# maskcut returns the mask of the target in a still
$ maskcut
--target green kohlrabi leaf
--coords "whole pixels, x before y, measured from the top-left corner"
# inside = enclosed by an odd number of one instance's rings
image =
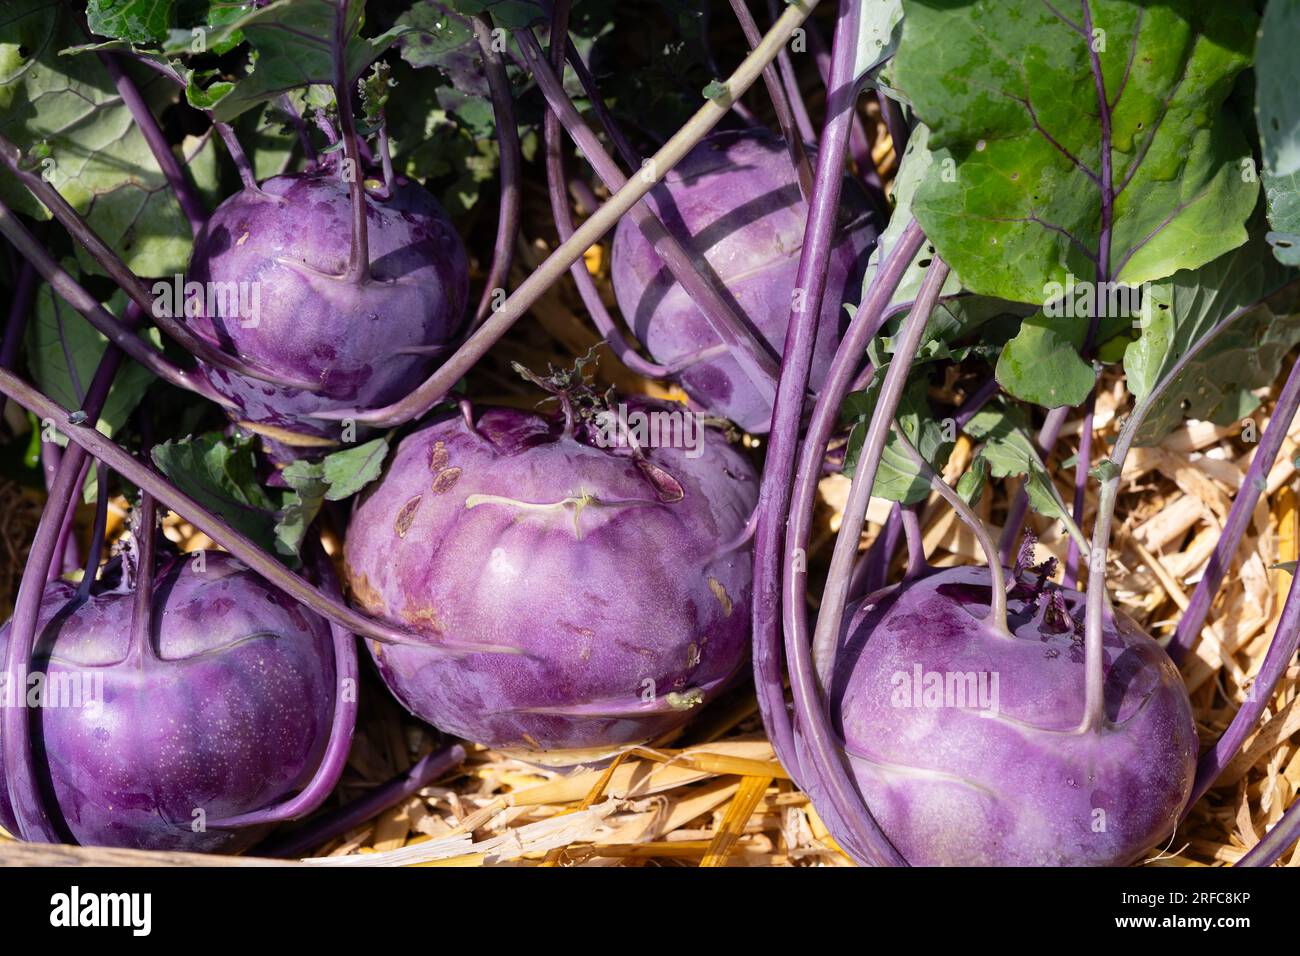
[[[167,37],[172,21],[174,0],[88,0],[86,7],[86,16],[89,28],[92,32],[101,36],[123,39],[135,44],[146,44],[152,42],[160,42]]]
[[[975,414],[963,429],[972,439],[984,443],[975,461],[985,460],[992,476],[1000,478],[1026,476],[1025,486],[1031,507],[1038,513],[1053,519],[1067,518],[1068,512],[1028,433],[1028,424],[1019,408],[1013,405],[988,405]]]
[[[1205,264],[1240,244],[1259,188],[1256,175],[1246,175],[1250,149],[1235,119],[1220,108],[1238,73],[1250,65],[1256,19],[1250,4],[1187,0],[1094,0],[1090,2],[904,0],[904,30],[891,75],[928,128],[934,168],[919,186],[912,207],[930,239],[971,291],[1044,305],[1048,282],[1065,283],[1069,275],[1135,285]]]
[[[1263,18],[1256,50],[1256,116],[1263,157],[1263,183],[1268,205],[1268,217],[1273,230],[1267,237],[1278,259],[1289,265],[1300,265],[1300,95],[1300,58],[1297,54],[1297,44],[1300,40],[1300,0],[1270,0]]]
[[[37,290],[34,315],[26,339],[28,363],[37,384],[43,393],[71,412],[79,409],[107,344],[107,339],[91,326],[88,321],[56,295],[46,283]],[[146,368],[132,361],[124,361],[115,378],[104,405],[98,427],[109,438],[118,431],[139,403],[154,377]],[[106,309],[120,317],[126,309],[126,295],[119,290],[105,305]],[[150,329],[145,336],[156,345],[160,344],[157,329]]]
[[[1258,402],[1250,391],[1275,381],[1283,357],[1300,338],[1300,275],[1278,263],[1263,238],[1253,238],[1248,244],[1196,270],[1183,270],[1151,287],[1153,306],[1138,339],[1129,346],[1123,359],[1129,389],[1139,403],[1172,373],[1179,360],[1229,316],[1233,320],[1203,346],[1162,390],[1134,437],[1137,444],[1156,444],[1187,416],[1227,424],[1249,413]]]
[[[876,2],[865,3],[861,12],[857,53],[854,68],[854,75],[860,78],[890,58],[896,51],[901,31],[903,12],[900,0],[876,0]]]
[[[1010,394],[1027,401],[1050,408],[1083,403],[1096,381],[1093,368],[1080,357],[1079,348],[1083,344],[1086,328],[1075,321],[1063,318],[1051,318],[1039,313],[1024,320],[1018,334],[1004,347],[996,366],[996,379]]]
[[[896,422],[925,460],[937,471],[947,460],[955,439],[955,423],[945,423],[935,418],[927,401],[927,384],[923,375],[908,382],[899,405]],[[929,481],[920,474],[913,461],[891,430],[884,448],[872,491],[873,496],[908,504],[924,500],[930,491]],[[870,420],[875,410],[884,374],[879,370],[866,390],[847,396],[841,416],[852,425],[845,458],[844,473],[850,477],[854,474]]]
[[[276,506],[256,477],[255,443],[252,438],[224,436],[216,431],[196,437],[165,442],[154,447],[152,457],[156,466],[181,489],[207,508],[220,514],[228,524],[247,535],[266,550],[274,550],[276,538],[274,531]]]
[[[280,518],[275,527],[276,547],[282,553],[297,554],[306,531],[326,500],[337,501],[351,497],[379,476],[389,447],[387,438],[382,437],[330,454],[317,461],[295,460],[282,470],[281,476],[292,491],[286,493]]]
[[[138,275],[169,276],[185,269],[191,251],[191,231],[141,132],[97,56],[60,56],[58,51],[85,40],[85,32],[74,22],[71,6],[40,0],[13,0],[0,7],[0,132],[28,155],[39,152],[39,170]],[[160,75],[140,73],[136,83],[155,116],[177,99],[178,92]],[[8,175],[0,176],[0,198],[19,211],[44,220],[49,212]],[[89,258],[82,258],[83,267],[90,268]]]

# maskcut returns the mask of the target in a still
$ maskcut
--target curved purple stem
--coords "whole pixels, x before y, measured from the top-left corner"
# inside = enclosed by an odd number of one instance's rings
[[[279,822],[299,817],[316,809],[335,788],[346,765],[355,730],[358,707],[358,662],[355,636],[334,622],[330,622],[336,671],[335,704],[328,740],[320,762],[312,778],[300,792],[284,802],[259,810],[209,822],[208,826],[214,829],[227,829]],[[336,599],[341,599],[340,587],[333,569],[323,552],[318,546],[312,548],[311,564],[325,591]]]
[[[579,260],[570,269],[581,298],[594,324],[606,343],[624,365],[633,372],[652,378],[669,378],[674,370],[643,357],[619,327],[602,300],[594,281],[583,262]],[[554,222],[561,242],[573,235],[573,221],[563,183],[563,161],[558,140],[559,124],[553,113],[548,112],[544,127],[544,146],[550,198]],[[595,200],[594,196],[581,198],[585,205],[588,198]],[[574,183],[581,189],[580,180]]]
[[[310,138],[306,122],[294,105],[287,93],[280,95],[278,103],[282,111],[286,113],[295,129],[299,140],[304,152],[304,157],[310,165],[315,165],[318,159],[317,152]]]
[[[1266,479],[1279,453],[1300,407],[1300,361],[1292,367],[1278,397],[1269,424],[1264,430],[1230,510],[1215,548],[1179,622],[1174,635],[1166,649],[1175,664],[1180,664],[1200,634],[1215,596],[1231,564],[1233,556],[1248,527],[1259,498],[1266,487]]]
[[[947,265],[936,253],[927,271],[914,307],[907,316],[883,379],[880,394],[864,437],[819,607],[812,643],[821,687],[828,686],[847,604],[849,584],[859,538],[882,455],[914,359],[940,291],[950,269]],[[809,462],[820,456],[833,421],[851,380],[852,366],[847,360],[839,376],[832,381],[829,375],[818,404],[826,410],[821,417],[814,410],[815,425],[811,423],[796,474],[796,488],[809,488],[802,495],[796,494],[797,511],[792,509],[789,537],[798,548],[807,537],[795,530],[797,518],[811,517],[811,503],[799,500],[810,498],[815,485],[804,477],[809,471]],[[806,575],[795,574],[787,559],[787,599],[800,598],[794,606],[801,609],[805,605]],[[791,618],[792,609],[787,608],[787,621],[794,626],[795,644],[806,644],[801,633],[806,627],[802,612]]]
[[[490,311],[497,288],[505,288],[512,262],[515,243],[519,229],[522,194],[522,159],[512,93],[504,61],[493,46],[491,27],[485,16],[480,14],[470,18],[483,60],[494,113],[500,157],[500,197],[497,229],[491,263],[482,295],[476,311],[474,325],[480,324]]]
[[[75,495],[66,510],[55,551],[56,555],[62,557],[59,565],[52,563],[47,575],[47,580],[53,581],[61,574],[70,574],[82,565],[79,546],[73,533],[77,507],[77,498]],[[63,453],[56,442],[47,442],[41,441],[41,458],[45,481],[47,496],[51,493],[63,459]],[[88,461],[83,464],[82,474],[77,487],[84,487],[85,475],[89,467]]]
[[[787,628],[785,644],[801,737],[812,763],[801,762],[783,695],[777,635],[778,608],[783,606],[786,623],[806,612],[804,607],[791,605],[779,582],[783,527],[792,514],[790,483],[805,389],[807,385],[816,317],[820,313],[826,285],[826,264],[838,215],[843,163],[857,92],[852,75],[861,6],[852,0],[841,0],[836,27],[827,116],[819,151],[814,188],[795,287],[805,292],[800,311],[792,311],[783,352],[783,374],[779,384],[760,495],[760,516],[755,546],[754,643],[755,684],[763,718],[778,757],[808,792],[828,798],[821,809],[833,811],[844,822],[843,842],[857,857],[875,862],[904,863],[863,807],[833,741],[828,738],[825,712],[813,685],[807,645],[799,646]],[[912,223],[878,273],[854,319],[860,327],[878,320],[924,236]],[[852,375],[853,364],[842,345],[837,357],[845,386]],[[820,469],[820,454],[809,470],[815,473]]]
[[[812,185],[812,172],[804,145],[804,139],[796,128],[792,107],[775,66],[770,64],[763,70],[763,79],[781,131],[789,152],[805,202],[810,198]],[[761,33],[748,8],[746,0],[730,0],[731,6],[751,50],[761,42]]]
[[[141,670],[155,658],[152,636],[156,541],[157,535],[157,511],[155,498],[142,491],[133,534],[134,540],[132,544],[136,562],[134,575],[129,639],[126,664],[136,670]]]
[[[0,367],[12,369],[17,359],[26,325],[33,306],[36,286],[36,273],[30,262],[23,258],[13,290],[11,302],[6,322],[3,341],[0,345]]]
[[[579,260],[571,266],[570,271],[580,296],[598,331],[623,364],[633,372],[653,378],[667,378],[670,373],[667,368],[641,356],[610,315],[583,260]],[[549,199],[558,236],[563,243],[573,235],[574,227],[566,191],[560,120],[554,110],[548,110],[544,118],[543,137]],[[555,38],[568,35],[563,17],[567,16],[568,6],[567,2],[557,2],[553,8],[550,34],[552,38],[548,53],[553,66],[558,58]],[[593,194],[591,208],[595,206]]]
[[[146,142],[191,228],[193,234],[197,236],[208,219],[208,212],[197,192],[181,167],[157,121],[132,80],[120,66],[114,54],[99,51],[98,57],[108,73]]]
[[[210,365],[263,381],[311,392],[319,391],[322,385],[317,381],[295,378],[263,370],[221,350],[218,346],[196,335],[177,317],[159,313],[154,309],[155,299],[145,285],[50,183],[20,166],[20,150],[0,134],[0,162],[44,205],[72,237],[146,315],[150,315],[155,325],[194,357]],[[51,272],[67,275],[7,207],[0,205],[0,229],[19,251],[61,295],[67,296],[50,277]],[[196,385],[181,385],[196,391]],[[204,396],[216,401],[214,393]]]
[[[807,106],[798,84],[798,79],[788,50],[784,47],[776,60],[783,85],[794,116],[796,127],[801,138],[808,143],[816,142],[816,133]],[[768,0],[767,7],[769,18],[774,21],[778,15],[776,0]]]
[[[1271,867],[1300,837],[1300,800],[1295,800],[1267,834],[1238,861],[1237,866],[1250,867]]]
[[[233,128],[227,123],[214,121],[213,126],[222,140],[238,172],[244,189],[251,191],[260,191],[253,166],[248,157]]]
[[[1246,739],[1254,729],[1272,697],[1277,684],[1295,657],[1300,635],[1300,591],[1293,577],[1276,630],[1248,695],[1225,731],[1212,747],[1201,755],[1191,795],[1186,806],[1188,810],[1201,798],[1240,750]]]
[[[376,788],[364,797],[326,813],[288,834],[268,840],[255,849],[256,855],[280,858],[299,858],[405,800],[461,764],[466,759],[466,752],[461,744],[454,744],[430,753],[411,766],[408,770]]]
[[[0,232],[7,236],[57,293],[113,344],[158,377],[174,385],[194,392],[225,407],[231,407],[231,401],[221,396],[200,376],[174,366],[162,353],[132,331],[128,325],[112,315],[53,259],[4,204],[0,201]]]
[[[58,548],[65,517],[82,486],[83,465],[90,464],[85,449],[70,443],[62,458],[58,474],[46,500],[20,582],[10,627],[9,643],[3,662],[5,681],[10,688],[25,688],[37,635],[37,626],[44,592]],[[30,718],[25,695],[18,693],[16,703],[0,708],[0,766],[4,766],[7,791],[21,838],[29,842],[61,843],[43,799],[31,745]],[[123,356],[121,351],[111,346],[106,348],[84,397],[82,408],[87,414],[87,427],[98,434],[95,427]],[[46,399],[48,406],[37,417],[58,421],[67,413]],[[8,369],[0,369],[0,376],[21,383]]]
[[[669,231],[648,202],[641,200],[628,213],[666,267],[700,309],[712,330],[733,352],[733,356],[760,393],[770,398],[774,393],[779,364],[768,344],[754,332],[700,268],[695,259]],[[516,31],[523,54],[550,107],[604,184],[613,192],[622,189],[628,181],[568,99],[558,78],[546,62],[541,49],[530,30]]]
[[[84,566],[82,579],[78,587],[78,598],[84,601],[90,597],[92,587],[96,580],[103,551],[104,537],[106,532],[108,500],[108,470],[103,462],[97,462],[97,492],[95,514],[86,562]]]
[[[334,87],[345,160],[351,163],[351,177],[348,181],[352,219],[351,239],[348,264],[345,275],[347,280],[359,286],[370,279],[370,260],[368,240],[367,203],[364,186],[364,176],[351,100],[351,85],[347,76],[345,51],[348,43],[347,31],[348,27],[347,4],[339,4],[335,18],[334,55]]]

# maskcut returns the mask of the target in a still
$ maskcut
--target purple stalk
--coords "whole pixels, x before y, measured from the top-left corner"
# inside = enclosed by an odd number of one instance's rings
[[[281,95],[278,102],[280,107],[288,116],[296,131],[306,159],[310,165],[315,165],[318,159],[316,150],[310,138],[307,124],[292,102],[287,93]]]
[[[95,515],[86,562],[84,566],[82,579],[78,587],[78,598],[83,601],[89,598],[98,573],[106,531],[108,500],[108,468],[101,462],[96,462],[97,488]]]
[[[1085,506],[1085,491],[1087,484],[1092,452],[1093,420],[1096,393],[1095,388],[1088,394],[1084,407],[1080,443],[1076,460],[1074,490],[1072,512],[1075,523],[1082,526]],[[1070,535],[1063,577],[1063,587],[1074,588],[1078,577],[1080,551],[1076,539]]]
[[[288,834],[266,841],[255,849],[256,855],[280,858],[299,858],[412,796],[463,762],[466,757],[465,749],[458,743],[432,752],[419,760],[406,771],[374,789],[364,797],[326,813]]]
[[[843,161],[857,92],[851,76],[861,7],[852,0],[842,0],[837,21],[826,122],[821,140],[813,192],[795,287],[804,292],[799,311],[792,311],[783,352],[783,370],[776,399],[760,497],[755,549],[754,640],[755,685],[764,722],[778,757],[808,791],[824,792],[834,813],[844,821],[846,846],[859,857],[877,862],[904,863],[862,806],[833,741],[828,738],[825,712],[818,700],[808,664],[808,646],[798,646],[787,629],[786,649],[803,746],[814,763],[801,763],[782,689],[776,622],[783,597],[786,622],[805,613],[803,605],[793,606],[779,585],[779,557],[790,550],[782,545],[782,530],[792,514],[790,476],[795,456],[804,394],[807,386],[816,318],[821,312],[826,283],[826,267],[839,208]],[[924,236],[914,223],[905,230],[892,255],[876,275],[853,321],[861,327],[879,319]],[[846,384],[854,368],[842,345],[836,357]]]
[[[227,123],[214,121],[214,127],[226,147],[229,154],[237,169],[243,186],[246,190],[255,191],[260,191],[253,166],[242,146],[233,128]]]
[[[1286,811],[1273,827],[1236,865],[1246,867],[1271,867],[1300,837],[1300,800],[1296,800]]]
[[[196,335],[177,317],[156,314],[154,298],[145,285],[50,183],[20,166],[20,150],[0,134],[0,161],[51,213],[92,258],[147,315],[152,315],[154,324],[199,361],[249,377],[306,391],[319,391],[321,386],[318,381],[302,380],[259,369]],[[42,269],[38,260],[58,265],[6,207],[0,206],[0,226],[5,235],[51,284],[55,285],[48,273],[54,269]],[[181,385],[193,390],[195,385]]]
[[[864,126],[855,106],[852,118],[849,143],[849,153],[861,174],[868,178],[868,183],[883,193],[883,186],[880,182],[871,153],[871,145]],[[824,85],[831,89],[830,73],[831,65],[831,55],[816,23],[810,19],[806,26],[808,41]],[[896,152],[901,158],[901,148]]]
[[[908,548],[908,563],[905,575],[905,580],[914,578],[920,575],[928,565],[925,557],[922,534],[916,506],[909,506],[900,509],[901,523]]]
[[[311,610],[351,631],[382,643],[414,643],[432,651],[458,655],[472,653],[518,653],[517,649],[449,641],[433,641],[426,635],[397,627],[357,612],[313,586],[262,550],[257,544],[175,486],[151,466],[140,461],[88,424],[72,424],[65,410],[10,372],[0,369],[0,392],[40,418],[47,418],[60,423],[59,428],[73,444],[103,461],[123,478],[151,494],[172,511],[185,516],[194,525],[272,584]],[[64,456],[65,466],[72,455]]]
[[[334,86],[345,159],[344,168],[351,165],[351,177],[348,181],[352,214],[352,224],[349,260],[345,276],[346,280],[358,285],[366,283],[370,276],[370,261],[368,245],[367,204],[364,187],[364,174],[360,155],[351,100],[351,86],[346,70],[347,66],[345,53],[348,41],[348,3],[339,1],[336,5],[334,48]]]
[[[1294,576],[1277,627],[1248,696],[1234,716],[1228,727],[1212,747],[1201,755],[1192,792],[1187,804],[1188,809],[1201,798],[1240,750],[1247,737],[1253,731],[1270,700],[1279,681],[1295,657],[1300,635],[1300,593]]]
[[[763,70],[763,79],[776,116],[779,127],[786,142],[804,200],[808,201],[812,186],[812,173],[802,137],[796,128],[791,103],[778,75],[777,68],[770,64]],[[731,6],[751,50],[761,42],[761,33],[748,8],[746,0],[730,0]]]
[[[642,357],[617,325],[607,309],[583,259],[571,265],[570,271],[581,298],[599,332],[623,364],[635,373],[653,378],[666,378],[670,373],[667,368]],[[549,197],[555,226],[561,242],[568,240],[575,230],[566,191],[560,120],[554,110],[548,110],[544,118],[544,154]],[[550,62],[555,65],[558,58],[557,38],[565,36],[567,48],[567,17],[569,6],[567,2],[557,2],[553,7],[550,31],[551,40],[549,52]],[[593,195],[583,201],[591,208],[598,206]],[[574,51],[572,58],[580,60]]]
[[[1214,598],[1231,563],[1234,554],[1249,525],[1259,498],[1266,486],[1266,477],[1278,455],[1300,406],[1300,361],[1292,367],[1278,397],[1269,424],[1264,430],[1233,503],[1216,546],[1179,622],[1174,635],[1166,649],[1175,664],[1180,664],[1199,636]]]
[[[135,526],[132,531],[133,538],[132,547],[136,562],[134,578],[127,658],[126,662],[138,671],[155,658],[152,640],[152,618],[155,571],[155,558],[157,531],[157,511],[155,499],[146,492],[142,492]]]
[[[316,809],[335,788],[346,765],[356,726],[357,710],[358,663],[355,636],[336,623],[331,622],[336,677],[335,704],[328,741],[320,762],[312,778],[304,788],[292,798],[267,808],[207,823],[213,829],[228,829],[274,823],[299,817]],[[336,599],[341,599],[341,592],[333,567],[318,546],[313,545],[309,556],[312,568],[326,592]]]
[[[635,373],[652,378],[668,378],[673,374],[673,370],[643,357],[619,327],[606,307],[594,282],[584,263],[579,260],[570,269],[581,298],[591,317],[594,324],[608,346],[625,366]],[[570,237],[574,230],[573,222],[563,184],[563,163],[558,136],[559,124],[553,113],[548,112],[544,124],[544,144],[549,193],[554,220],[559,238],[563,241]],[[588,206],[587,199],[596,200],[593,195],[579,198]],[[575,180],[574,187],[581,188],[586,185]]]
[[[640,201],[628,213],[672,274],[702,311],[711,328],[732,351],[738,363],[761,393],[769,397],[774,393],[779,364],[766,342],[756,336],[747,324],[699,267],[696,260],[666,228],[648,203]],[[613,191],[621,190],[628,182],[589,127],[583,121],[566,95],[558,78],[546,63],[541,49],[531,31],[520,30],[516,34],[526,60],[551,109],[607,187]]]
[[[850,596],[860,596],[869,594],[883,587],[887,580],[889,567],[903,537],[902,506],[895,502],[881,531],[863,556],[856,563],[850,583]]]
[[[24,688],[37,636],[36,629],[42,600],[53,562],[60,549],[60,540],[65,518],[83,484],[83,465],[90,464],[85,450],[70,443],[62,458],[58,474],[47,497],[20,582],[11,624],[8,648],[3,663],[6,684],[12,688]],[[8,793],[21,838],[29,842],[61,843],[45,805],[34,762],[30,732],[30,717],[24,695],[20,693],[18,703],[0,710],[0,765],[4,766]],[[82,408],[86,413],[86,428],[99,435],[95,427],[122,359],[122,352],[111,346],[106,348],[84,397]],[[49,407],[36,414],[39,419],[61,420],[67,413],[50,401],[42,399]],[[24,384],[7,369],[0,369],[0,376]]]
[[[113,344],[160,378],[179,387],[192,391],[228,408],[232,403],[220,395],[201,377],[173,365],[163,354],[133,332],[130,327],[113,316],[54,260],[4,204],[0,202],[0,229],[60,296],[64,299]]]
[[[726,92],[720,99],[705,102],[685,125],[667,141],[635,179],[629,181],[547,257],[450,357],[407,397],[377,409],[356,408],[316,413],[313,417],[326,421],[347,419],[378,426],[393,426],[421,416],[443,399],[456,383],[554,283],[634,205],[660,182],[727,114],[732,104],[756,81],[763,66],[775,57],[794,29],[804,21],[820,0],[805,0],[801,4],[787,7],[758,50],[748,56],[726,81]]]
[[[821,601],[812,643],[820,685],[828,687],[848,596],[849,584],[859,537],[884,448],[915,357],[931,313],[950,268],[937,254],[928,268],[916,304],[907,317],[883,379],[879,397],[867,430],[843,515]],[[815,409],[796,476],[796,497],[792,511],[788,543],[801,548],[807,533],[795,523],[801,518],[810,522],[813,482],[807,480],[809,462],[820,455],[836,414],[851,381],[852,363],[847,359],[839,370],[833,366],[817,406],[824,410],[820,417]],[[805,606],[806,574],[797,574],[787,557],[787,620],[797,645],[805,644],[802,632],[807,628],[801,610]],[[846,359],[861,353],[853,351]]]
[[[519,230],[522,190],[522,160],[512,93],[504,62],[500,54],[493,48],[491,26],[483,14],[470,18],[484,63],[494,112],[500,158],[500,197],[497,230],[490,267],[483,292],[476,311],[474,325],[480,324],[490,311],[497,288],[504,289],[508,280],[516,238]]]
[[[82,566],[78,543],[72,533],[75,525],[77,501],[75,495],[66,510],[55,551],[55,555],[62,556],[58,566],[52,563],[46,579],[53,581],[58,575],[71,573]],[[63,457],[62,451],[56,442],[42,442],[40,454],[45,481],[47,497],[51,494]],[[88,461],[83,467],[83,473],[78,488],[84,485],[84,474],[89,466]]]
[[[146,142],[191,228],[193,234],[197,236],[208,218],[208,212],[198,194],[182,169],[158,123],[134,83],[122,68],[113,54],[101,52],[97,55],[108,73]]]
[[[797,130],[803,141],[810,143],[815,141],[816,135],[805,101],[799,87],[796,73],[788,50],[784,46],[777,59],[778,66],[783,84],[794,115]],[[778,15],[776,0],[768,0],[767,7],[769,17],[774,21]]]
[[[24,259],[19,269],[5,327],[3,343],[0,343],[0,367],[12,369],[17,359],[26,325],[33,306],[36,286],[36,273],[30,262]]]

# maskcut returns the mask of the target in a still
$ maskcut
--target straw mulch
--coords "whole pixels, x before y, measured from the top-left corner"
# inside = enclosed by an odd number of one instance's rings
[[[849,866],[809,803],[777,762],[763,734],[751,688],[743,686],[705,707],[676,738],[628,750],[609,766],[555,772],[473,745],[465,764],[413,798],[316,851],[316,865],[565,866]],[[1251,425],[1225,428],[1190,421],[1155,448],[1136,449],[1129,459],[1111,550],[1109,579],[1116,601],[1158,638],[1168,638],[1207,560],[1252,453],[1251,438],[1264,428],[1271,408],[1267,389]],[[1203,742],[1216,739],[1245,698],[1274,630],[1291,577],[1273,566],[1300,556],[1300,526],[1295,459],[1300,448],[1300,423],[1297,419],[1198,646],[1183,668]],[[1152,849],[1147,865],[1212,866],[1234,863],[1276,821],[1300,790],[1300,670],[1293,666],[1280,685],[1261,725],[1238,759],[1165,847]],[[509,368],[513,360],[541,370],[547,363],[566,364],[599,342],[570,283],[554,288],[471,376],[470,391],[481,402],[531,405],[538,399]],[[404,714],[371,677],[348,769],[331,806],[355,798],[398,773],[440,744],[435,733]],[[8,483],[0,487],[0,583],[9,606],[34,524],[34,502]],[[934,495],[923,515],[925,553],[937,565],[984,561],[971,532]],[[544,190],[535,183],[529,187],[516,279],[542,259],[554,240]],[[824,478],[811,567],[824,566],[847,491],[847,478]],[[1105,448],[1128,401],[1119,378],[1106,377],[1097,399],[1095,448]],[[632,374],[602,349],[598,377],[622,389],[675,398],[680,395]],[[996,487],[980,503],[981,518],[997,529],[1013,488]],[[211,545],[205,537],[171,515],[167,534],[186,549]],[[1042,548],[1064,557],[1066,539],[1046,522],[1031,515]],[[1078,420],[1067,427],[1053,460],[1061,462],[1077,451]],[[963,437],[945,474],[954,481],[974,451]],[[601,281],[607,278],[606,250],[592,249],[586,265]],[[871,540],[887,510],[874,503],[862,544]],[[955,380],[933,396],[950,404],[961,398],[961,384]],[[887,169],[895,161],[886,137],[878,137],[878,158]],[[1070,470],[1052,466],[1068,501]],[[1285,865],[1300,865],[1300,849],[1283,857]],[[1095,503],[1090,497],[1084,526],[1089,528]]]

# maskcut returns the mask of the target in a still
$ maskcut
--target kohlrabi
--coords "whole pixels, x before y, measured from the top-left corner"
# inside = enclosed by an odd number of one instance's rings
[[[757,130],[715,133],[702,141],[667,177],[648,199],[664,222],[690,237],[688,245],[755,331],[777,353],[782,349],[792,308],[798,308],[802,292],[795,282],[808,212],[789,150],[781,139]],[[696,302],[677,281],[631,219],[624,218],[616,230],[612,258],[612,283],[624,318],[657,361],[670,365],[707,353],[679,374],[687,394],[712,414],[732,419],[749,432],[767,432],[772,404],[751,382],[730,352],[708,351],[721,344]],[[854,183],[845,183],[832,246],[824,266],[827,291],[819,312],[810,383],[815,389],[823,379],[848,317],[843,305],[853,305],[878,228],[863,191]]]
[[[622,439],[612,409],[588,418],[564,396],[564,414],[553,418],[502,408],[446,416],[404,439],[381,481],[365,493],[350,522],[345,549],[346,575],[356,601],[369,612],[440,638],[505,646],[519,652],[440,657],[412,644],[371,646],[380,674],[407,708],[436,727],[477,742],[527,751],[607,751],[620,744],[646,741],[675,726],[737,674],[747,654],[751,571],[745,528],[756,499],[757,479],[746,458],[719,433],[679,407],[637,402],[628,414],[659,429],[662,447],[640,447],[635,418]]]
[[[217,208],[197,240],[187,279],[224,294],[202,296],[202,311],[188,318],[196,331],[240,355],[318,385],[314,392],[278,386],[203,364],[210,385],[237,405],[236,417],[252,429],[287,444],[311,445],[339,435],[339,424],[312,418],[313,413],[383,405],[403,396],[430,372],[464,319],[468,287],[466,255],[461,240],[436,200],[418,185],[405,183],[387,198],[365,191],[368,263],[350,263],[353,229],[349,189],[336,168],[327,166],[316,172],[275,177],[229,198]]]

